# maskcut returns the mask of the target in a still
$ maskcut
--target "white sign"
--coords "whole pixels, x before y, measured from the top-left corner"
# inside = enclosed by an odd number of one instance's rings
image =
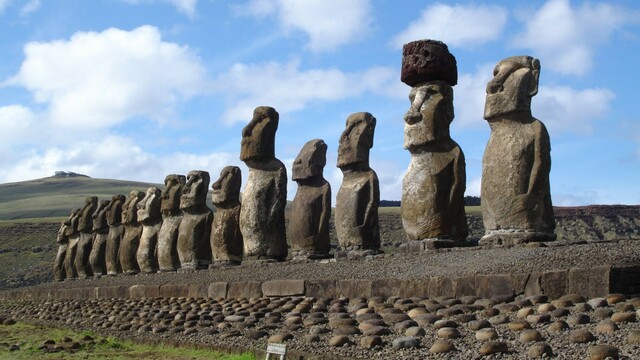
[[[284,359],[284,355],[286,355],[286,344],[273,343],[269,343],[267,346],[267,358],[269,358],[269,355],[273,354],[274,355],[281,355],[281,359]]]

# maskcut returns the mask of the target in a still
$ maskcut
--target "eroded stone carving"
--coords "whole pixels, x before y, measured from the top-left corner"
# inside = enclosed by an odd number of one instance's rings
[[[98,198],[94,196],[90,196],[85,199],[85,204],[80,213],[78,221],[78,231],[80,235],[77,247],[77,251],[75,259],[75,266],[79,277],[88,277],[93,275],[93,274],[89,260],[93,241],[93,235],[92,231],[93,227],[92,217],[98,205]]]
[[[76,210],[72,210],[70,215],[68,219],[62,222],[57,234],[56,241],[58,245],[58,250],[54,261],[53,272],[54,278],[56,281],[60,281],[64,280],[67,276],[65,268],[65,262],[68,245],[69,241],[69,237],[67,233],[67,229],[71,226],[71,220],[76,214]]]
[[[122,223],[122,208],[127,198],[122,194],[118,194],[113,196],[109,205],[106,210],[106,218],[109,226],[109,230],[105,254],[106,269],[108,275],[115,275],[122,272],[119,257],[119,252],[121,241],[124,235],[124,226]]]
[[[286,236],[284,212],[286,204],[286,192],[287,176],[284,164],[275,157],[275,135],[278,125],[279,115],[274,108],[265,106],[255,108],[252,120],[242,131],[241,153],[240,158],[249,167],[249,175],[242,196],[242,204],[240,214],[240,228],[243,236],[245,260],[272,260],[281,261],[286,259],[288,251]]]
[[[369,151],[372,147],[376,120],[370,113],[361,112],[350,115],[346,122],[346,128],[340,138],[337,165],[343,173],[343,181],[336,197],[335,224],[340,247],[344,250],[357,250],[369,253],[379,253],[380,243],[378,215],[379,199],[379,181],[376,173],[369,167]]]
[[[293,258],[307,258],[316,259],[329,257],[330,246],[329,227],[329,222],[331,215],[331,190],[330,185],[323,176],[323,170],[326,163],[327,144],[322,140],[316,139],[308,142],[304,145],[294,162],[292,172],[292,178],[299,185],[292,204],[287,235],[291,242]]]
[[[444,43],[432,40],[421,40],[406,44],[403,49],[402,81],[412,86],[409,96],[412,105],[404,117],[404,146],[411,154],[411,162],[403,180],[401,210],[403,226],[409,239],[425,241],[427,248],[436,248],[460,245],[468,234],[464,205],[464,194],[466,183],[465,161],[463,152],[456,142],[450,138],[449,126],[454,117],[453,98],[453,86],[457,81],[457,71],[455,58]]]
[[[517,56],[504,59],[498,63],[494,70],[494,77],[487,85],[484,118],[489,122],[491,133],[484,155],[481,193],[483,220],[487,234],[480,240],[480,244],[511,244],[555,240],[555,223],[550,193],[549,176],[551,164],[549,135],[543,123],[531,115],[531,99],[538,91],[540,68],[540,60],[527,56]]]
[[[78,225],[81,209],[73,209],[69,218],[65,223],[66,227],[64,235],[68,238],[68,244],[64,262],[64,266],[67,279],[75,279],[78,275],[75,263],[79,239],[80,235],[78,231]]]
[[[122,217],[124,228],[124,234],[120,244],[119,253],[119,258],[122,272],[126,274],[135,274],[139,272],[139,268],[136,255],[140,240],[142,228],[137,218],[137,205],[144,197],[146,193],[139,191],[131,191],[122,207]]]
[[[205,171],[193,170],[187,176],[187,181],[183,188],[180,203],[180,207],[184,214],[179,227],[179,234],[177,244],[177,250],[181,269],[198,269],[207,268],[211,262],[211,257],[210,234],[213,215],[212,211],[206,204],[206,200],[210,179],[209,173]]]
[[[180,200],[182,193],[182,189],[186,182],[186,177],[183,175],[171,174],[166,177],[164,182],[165,187],[162,193],[161,211],[163,220],[158,236],[157,253],[159,271],[174,271],[181,266],[177,250],[177,243],[179,232],[179,227],[183,217],[182,211],[180,209]]]
[[[147,191],[145,196],[137,205],[138,211],[137,215],[139,223],[141,223],[143,229],[141,234],[140,241],[136,254],[137,262],[141,272],[149,273],[158,271],[157,251],[158,235],[162,224],[161,207],[161,190],[155,187],[150,187]]]
[[[93,242],[89,260],[94,277],[99,277],[107,274],[106,265],[106,247],[109,235],[109,225],[107,221],[107,210],[111,200],[101,200],[92,216],[92,220]]]
[[[216,206],[216,211],[214,215],[211,233],[211,245],[213,258],[213,262],[212,266],[217,266],[236,265],[241,263],[243,255],[243,239],[239,224],[241,204],[240,204],[241,174],[240,168],[235,166],[228,166],[222,169],[219,179],[212,186],[212,203]]]

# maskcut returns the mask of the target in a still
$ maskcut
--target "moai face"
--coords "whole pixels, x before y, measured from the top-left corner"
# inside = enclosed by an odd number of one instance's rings
[[[296,181],[308,179],[316,177],[323,177],[323,169],[326,164],[326,160],[327,144],[322,140],[316,139],[308,142],[304,145],[293,164],[292,175],[293,180]]]
[[[122,213],[123,223],[130,224],[135,224],[138,222],[137,217],[137,203],[143,199],[146,193],[139,191],[131,191],[127,199],[122,208]]]
[[[189,172],[186,183],[183,189],[181,198],[180,207],[182,209],[198,206],[206,206],[206,200],[210,179],[209,173],[205,171],[195,170]]]
[[[484,114],[484,118],[489,121],[508,114],[517,113],[530,113],[531,99],[538,91],[538,86],[540,70],[540,61],[529,56],[517,56],[505,59],[499,62],[494,69],[494,78],[487,84],[486,93],[487,93]]]
[[[341,168],[350,165],[358,163],[366,163],[368,166],[369,156],[369,150],[373,145],[373,141],[376,119],[369,113],[365,112],[361,112],[350,115],[347,120],[345,129],[340,138],[338,150],[338,162],[337,166]]]
[[[122,194],[113,195],[113,196],[107,209],[107,222],[110,226],[119,224],[122,220],[122,207],[125,201],[126,201],[126,197]]]
[[[176,211],[180,209],[180,200],[182,193],[183,186],[186,184],[186,177],[183,175],[171,174],[166,177],[164,182],[165,188],[162,193],[161,210],[164,211]]]
[[[239,167],[233,166],[227,166],[221,170],[220,176],[216,182],[212,186],[212,203],[217,206],[227,203],[234,203],[239,201],[241,185],[241,171]]]
[[[404,131],[405,135],[404,140],[404,147],[410,151],[434,141],[449,138],[449,126],[454,117],[453,102],[453,89],[449,84],[443,81],[433,81],[411,89],[409,96],[411,103],[411,107],[404,116],[405,124]]]
[[[278,112],[272,107],[261,106],[254,110],[253,118],[248,125],[243,128],[242,136],[240,160],[245,161],[259,160],[263,159],[266,160],[275,158],[275,134],[278,126],[279,116]]]
[[[103,228],[107,225],[104,211],[109,207],[111,200],[102,200],[98,202],[98,206],[92,216],[93,222],[93,232]],[[102,211],[102,216],[100,215]]]
[[[160,209],[161,199],[161,190],[155,187],[150,187],[147,191],[144,198],[137,204],[137,213],[138,221],[142,222],[146,220],[159,220],[161,217]]]

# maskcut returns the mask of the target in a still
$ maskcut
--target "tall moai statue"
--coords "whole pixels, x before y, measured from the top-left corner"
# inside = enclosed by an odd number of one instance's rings
[[[113,196],[109,205],[106,211],[106,216],[109,229],[107,243],[105,251],[105,256],[106,270],[108,275],[115,275],[122,272],[119,256],[119,251],[121,242],[124,235],[124,226],[122,222],[122,212],[123,206],[126,201],[126,196],[122,194],[118,194]]]
[[[209,173],[205,171],[193,170],[188,173],[187,177],[187,181],[183,189],[180,202],[180,207],[184,213],[183,218],[180,224],[177,245],[177,250],[180,263],[180,268],[188,270],[207,268],[211,263],[211,255],[210,234],[213,214],[210,208],[206,205],[206,201],[210,179]]]
[[[137,262],[141,272],[146,273],[158,272],[157,250],[158,236],[162,224],[161,205],[161,190],[155,187],[149,187],[145,196],[137,205],[137,218],[143,229],[141,235],[140,242],[136,254]]]
[[[240,229],[240,213],[241,207],[240,200],[241,178],[241,171],[239,167],[233,166],[227,166],[222,169],[219,179],[212,186],[212,202],[216,208],[211,231],[211,243],[213,262],[210,267],[236,265],[241,263],[243,256],[243,238]]]
[[[75,259],[75,266],[79,277],[83,277],[86,278],[92,276],[93,274],[89,260],[93,241],[93,224],[92,217],[98,206],[98,198],[95,196],[90,196],[85,199],[85,205],[81,210],[78,222],[78,231],[80,235],[77,247],[77,251]]]
[[[66,279],[75,279],[78,275],[75,264],[75,260],[77,252],[77,248],[80,236],[78,229],[78,225],[81,209],[77,208],[72,211],[70,217],[65,223],[66,227],[65,231],[65,235],[68,239],[68,243],[64,263]]]
[[[57,234],[56,241],[58,245],[58,250],[54,262],[53,273],[55,281],[60,281],[64,280],[67,276],[65,266],[65,262],[69,240],[68,230],[71,225],[71,220],[76,214],[77,210],[72,210],[70,215],[68,219],[61,223],[61,225]]]
[[[453,88],[457,83],[457,66],[455,57],[450,53],[446,44],[433,40],[421,40],[404,44],[403,52],[401,80],[412,88],[409,95],[411,105],[404,117],[404,146],[411,154],[410,164],[403,180],[401,211],[403,227],[409,240],[421,241],[424,247],[431,249],[461,245],[468,235],[468,230],[464,205],[464,195],[466,184],[465,159],[460,147],[450,136],[449,126],[454,118],[453,95]]]
[[[172,174],[166,176],[164,183],[165,187],[162,193],[161,209],[162,217],[162,224],[158,235],[157,254],[159,271],[163,272],[168,271],[174,271],[180,267],[180,262],[177,250],[177,243],[179,232],[179,227],[183,218],[183,214],[180,208],[180,201],[183,187],[186,183],[186,177],[183,175]]]
[[[96,210],[92,216],[93,243],[89,259],[94,277],[100,277],[107,274],[106,265],[106,248],[109,235],[109,226],[107,220],[107,211],[111,201],[109,200],[101,200]]]
[[[339,141],[337,165],[343,173],[343,181],[336,197],[335,224],[338,240],[342,251],[355,251],[367,254],[380,252],[380,241],[378,215],[378,210],[380,198],[379,181],[376,172],[369,167],[369,152],[373,145],[374,132],[376,121],[372,114],[365,112],[350,114],[346,122],[346,128],[342,134]]]
[[[494,69],[494,78],[487,84],[484,117],[491,127],[491,134],[484,153],[481,192],[483,221],[486,233],[480,240],[480,245],[497,244],[514,244],[555,240],[555,223],[550,192],[549,175],[551,164],[549,135],[543,123],[531,115],[531,99],[538,91],[540,68],[539,60],[529,56],[514,56],[500,61]]]
[[[126,274],[135,274],[139,272],[139,268],[136,257],[142,231],[142,227],[138,221],[137,216],[137,205],[144,197],[146,193],[139,191],[131,191],[122,209],[122,215],[124,227],[124,234],[120,244],[119,253],[119,258],[122,272]]]
[[[330,246],[329,227],[329,222],[331,215],[331,189],[330,185],[323,176],[323,171],[326,161],[327,144],[322,140],[314,139],[304,145],[293,164],[292,175],[293,180],[297,182],[298,186],[292,205],[289,222],[287,236],[291,243],[293,258],[321,259],[329,257]]]
[[[252,119],[242,132],[241,152],[240,159],[249,167],[249,175],[242,196],[242,204],[240,214],[240,228],[243,236],[244,246],[244,260],[282,261],[286,259],[288,252],[285,225],[285,216],[287,176],[284,164],[275,157],[275,137],[279,120],[279,114],[274,108],[265,106],[255,108]]]

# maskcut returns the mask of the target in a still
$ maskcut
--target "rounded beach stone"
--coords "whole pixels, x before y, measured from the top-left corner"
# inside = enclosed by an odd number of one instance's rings
[[[543,303],[538,306],[537,311],[540,313],[547,313],[557,309],[558,308],[554,305],[550,303]]]
[[[488,321],[493,325],[499,325],[504,324],[510,321],[509,316],[504,314],[499,314],[501,315],[497,315],[490,317]]]
[[[605,298],[604,298],[598,297],[600,298],[593,298],[587,301],[587,305],[588,304],[594,309],[608,306],[608,303]]]
[[[499,353],[505,353],[509,351],[508,346],[506,342],[498,341],[490,341],[492,342],[487,342],[482,344],[479,351],[481,355],[485,356],[494,354]]]
[[[442,339],[440,339],[435,341],[433,345],[430,347],[429,351],[434,354],[438,354],[447,353],[452,351],[456,349],[452,342]]]
[[[401,349],[416,348],[420,346],[420,339],[416,337],[401,337],[394,340],[393,339],[392,345],[393,349],[397,349],[395,350]]]
[[[538,342],[529,347],[527,351],[527,356],[531,358],[534,358],[549,357],[553,356],[553,351],[551,347],[548,343],[544,342]]]
[[[479,330],[485,328],[489,328],[491,327],[491,323],[489,321],[485,320],[473,320],[475,321],[470,321],[467,325],[470,330]]]
[[[530,329],[531,325],[527,321],[521,320],[516,320],[511,322],[507,325],[510,331],[521,331],[525,329]]]
[[[611,320],[616,323],[620,323],[635,322],[636,320],[636,313],[634,312],[618,312],[611,315]]]
[[[362,330],[363,335],[368,335],[366,336],[375,335],[379,335],[377,336],[383,335],[387,335],[391,334],[391,330],[389,328],[381,326],[373,326],[375,327],[370,327],[365,330]]]
[[[567,309],[563,308],[559,308],[550,312],[551,316],[558,318],[566,316],[570,314],[570,311]]]
[[[451,320],[438,320],[433,324],[433,328],[435,329],[439,329],[447,327],[450,328],[454,328],[458,327],[458,324],[455,322]]]
[[[526,320],[531,324],[540,324],[547,323],[551,321],[551,317],[550,314],[546,313],[544,314],[536,314],[527,316]]]
[[[494,340],[499,337],[497,333],[494,329],[490,328],[479,329],[475,334],[475,338],[480,341],[489,341]]]
[[[543,338],[539,331],[538,331],[534,329],[526,329],[522,331],[521,331],[520,335],[519,340],[524,343],[529,342],[538,342],[543,340]]]
[[[585,329],[576,329],[578,330],[574,330],[569,333],[569,342],[572,343],[585,343],[589,342],[594,341],[596,340],[594,336],[589,330]]]
[[[365,336],[361,338],[360,342],[360,346],[363,348],[369,349],[374,347],[377,346],[381,346],[382,344],[382,338],[379,336],[373,335],[371,336]]]
[[[292,334],[288,333],[277,333],[269,337],[268,342],[271,343],[281,343],[285,342],[294,338]]]
[[[626,296],[622,294],[616,293],[612,293],[614,294],[609,294],[605,296],[605,299],[609,305],[613,305],[618,303],[626,301]]]
[[[418,316],[421,315],[430,313],[426,309],[421,307],[417,307],[410,310],[407,314],[411,319],[413,319]]]
[[[329,341],[329,345],[335,347],[349,345],[353,344],[349,337],[344,335],[336,335],[338,336],[333,336]]]
[[[603,344],[604,345],[598,345],[590,347],[588,351],[589,359],[592,360],[599,360],[612,359],[616,360],[619,359],[619,351],[615,346]]]
[[[439,338],[450,339],[455,339],[460,337],[460,332],[455,328],[447,327],[443,327],[445,328],[441,328],[437,331],[437,335]]]
[[[585,313],[593,310],[593,308],[587,303],[579,303],[574,306],[573,311],[579,313]]]
[[[584,314],[578,313],[580,314],[575,314],[568,317],[566,321],[569,325],[573,326],[577,325],[586,324],[590,323],[590,317],[585,314]]]
[[[618,325],[612,321],[610,320],[601,320],[597,325],[595,329],[596,332],[601,333],[610,333],[614,332],[618,330]]]
[[[353,326],[340,326],[338,327],[333,329],[333,333],[336,335],[356,335],[361,333],[359,329],[357,327]]]
[[[633,345],[640,344],[640,330],[631,330],[627,338],[627,343]]]
[[[527,316],[531,315],[535,312],[534,309],[533,309],[529,307],[528,307],[520,309],[516,314],[516,317],[520,319],[524,319],[528,317]]]
[[[606,307],[601,307],[603,308],[598,308],[594,310],[593,315],[594,318],[599,319],[605,319],[610,317],[614,312],[612,308]]]
[[[309,334],[304,336],[304,342],[308,344],[315,343],[320,341],[320,337],[317,335]]]
[[[424,329],[420,327],[416,326],[406,329],[405,334],[407,336],[416,336],[416,337],[420,336],[424,336],[426,333]]]

